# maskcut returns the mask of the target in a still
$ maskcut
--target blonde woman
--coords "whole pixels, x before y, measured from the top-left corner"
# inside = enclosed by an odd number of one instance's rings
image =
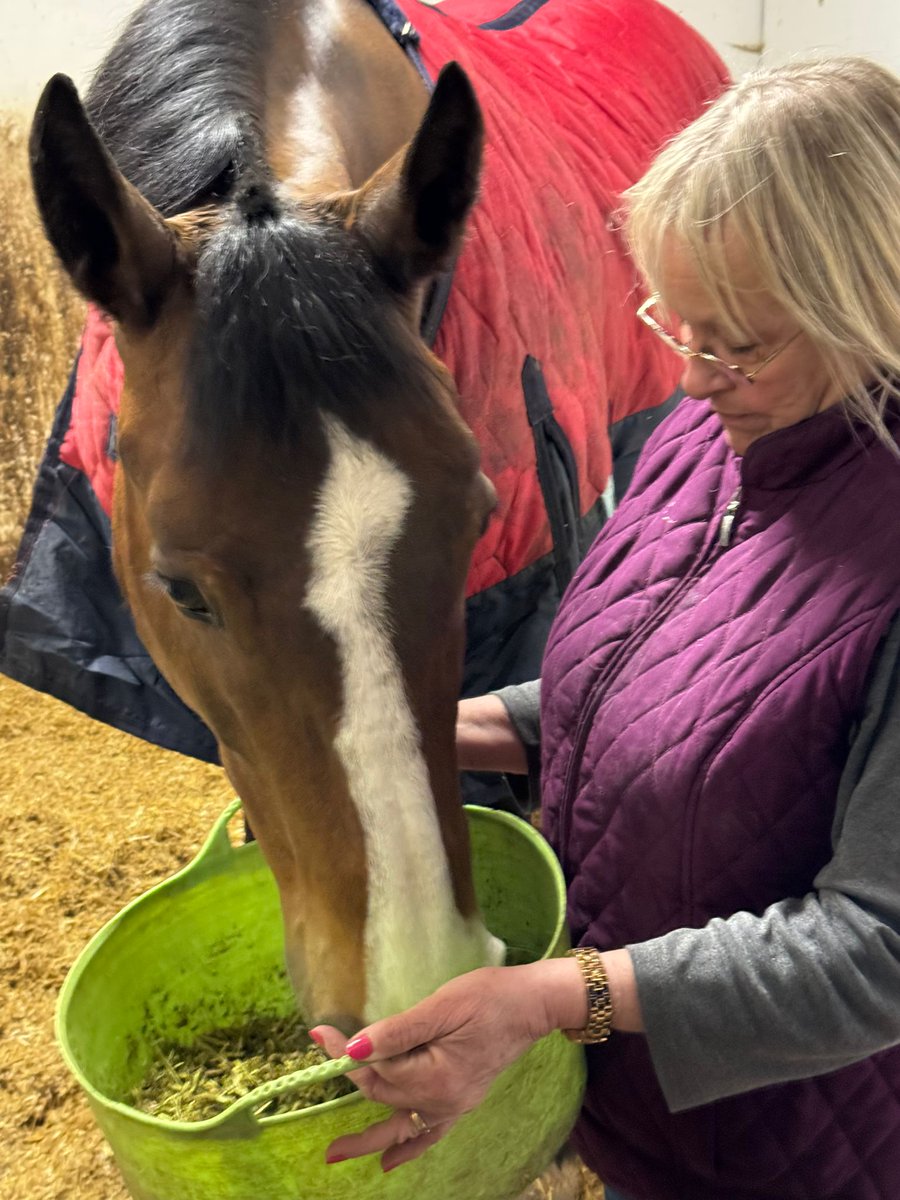
[[[739,83],[667,147],[628,198],[627,232],[648,287],[636,301],[636,317],[683,359],[685,400],[647,444],[627,497],[594,544],[564,599],[547,647],[541,682],[461,704],[458,742],[464,767],[522,772],[539,740],[544,828],[566,871],[575,957],[481,972],[455,980],[416,1008],[345,1038],[331,1028],[316,1031],[328,1050],[368,1060],[357,1076],[364,1092],[396,1108],[390,1119],[328,1148],[330,1160],[379,1151],[389,1169],[428,1149],[533,1039],[559,1028],[588,1043],[589,1085],[573,1141],[607,1185],[607,1200],[895,1200],[900,1186],[900,620],[900,80],[869,61],[838,58],[765,70]]]

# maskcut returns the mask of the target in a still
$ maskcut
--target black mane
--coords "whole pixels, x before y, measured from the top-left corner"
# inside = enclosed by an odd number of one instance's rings
[[[85,100],[88,114],[124,175],[166,217],[182,212],[217,194],[224,194],[240,173],[261,168],[263,67],[281,0],[146,0],[131,18],[97,72]]]

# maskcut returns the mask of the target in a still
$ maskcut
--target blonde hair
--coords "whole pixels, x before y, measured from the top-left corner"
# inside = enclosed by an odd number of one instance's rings
[[[671,234],[690,249],[702,283],[734,330],[747,328],[739,296],[730,279],[726,251],[726,231],[745,245],[765,287],[816,344],[851,413],[869,424],[883,441],[895,447],[882,418],[889,397],[900,400],[900,78],[873,62],[859,57],[833,57],[759,70],[742,79],[664,148],[643,178],[626,193],[625,230],[636,261],[651,286],[659,277],[664,246]]]

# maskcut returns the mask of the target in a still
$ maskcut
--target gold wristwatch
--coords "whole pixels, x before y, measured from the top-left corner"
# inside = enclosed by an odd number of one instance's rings
[[[583,977],[588,997],[588,1021],[582,1030],[565,1030],[565,1036],[572,1041],[584,1044],[596,1044],[604,1042],[609,1038],[612,1027],[612,1007],[607,976],[600,953],[596,948],[579,947],[567,952],[567,956],[577,959]]]

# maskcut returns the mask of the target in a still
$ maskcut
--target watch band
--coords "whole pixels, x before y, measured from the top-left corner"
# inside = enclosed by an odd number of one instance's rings
[[[572,1041],[584,1044],[596,1044],[604,1042],[609,1038],[612,1027],[612,1006],[607,976],[599,950],[588,947],[579,947],[567,952],[567,956],[575,958],[578,962],[584,981],[588,999],[588,1021],[582,1030],[566,1030],[564,1035]]]

